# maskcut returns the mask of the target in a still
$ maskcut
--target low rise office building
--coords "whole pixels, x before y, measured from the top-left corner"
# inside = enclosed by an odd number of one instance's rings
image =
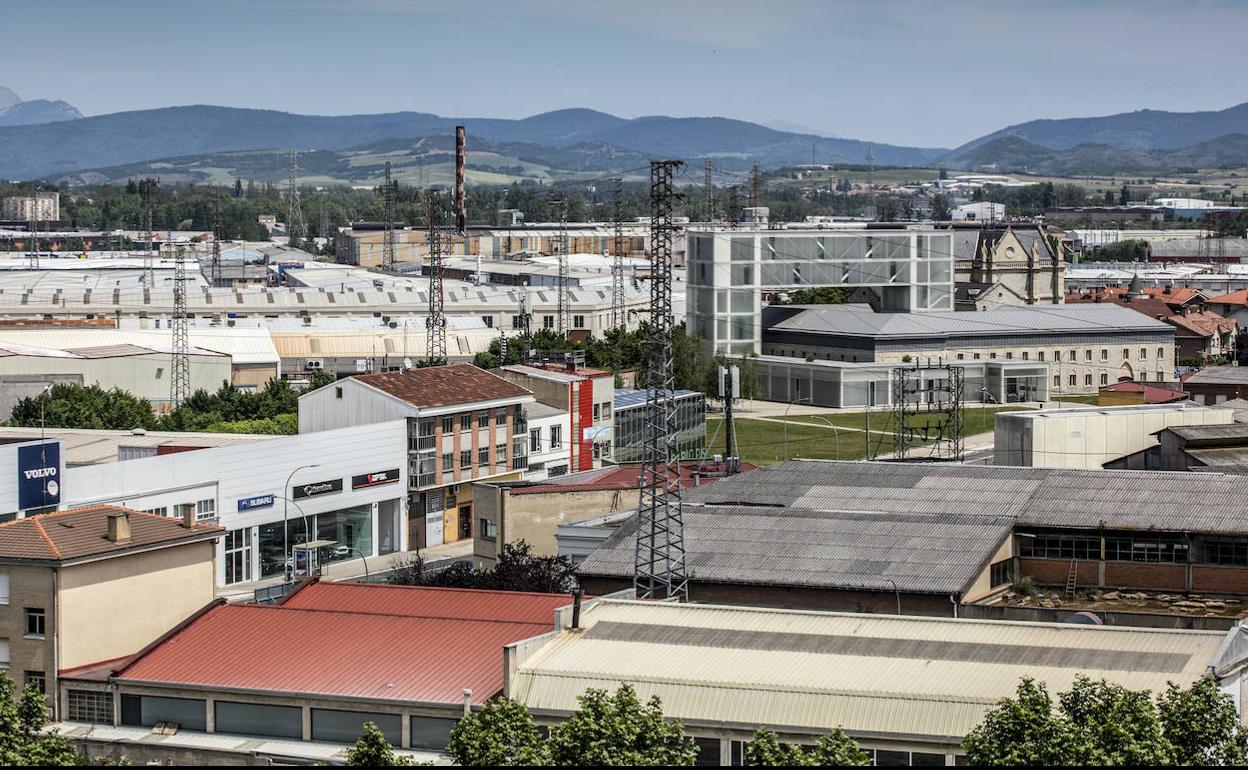
[[[554,450],[566,443],[569,455],[569,471],[574,472],[600,467],[603,458],[610,455],[614,421],[613,405],[615,376],[611,372],[597,369],[570,360],[564,364],[552,363],[503,366],[498,371],[498,375],[532,393],[537,401],[565,412],[569,415],[569,431],[566,435],[530,436],[530,443],[536,442],[541,446],[545,438],[545,448]]]
[[[1208,366],[1182,379],[1183,388],[1190,393],[1192,400],[1199,404],[1216,405],[1230,400],[1248,398],[1248,367],[1234,366]]]

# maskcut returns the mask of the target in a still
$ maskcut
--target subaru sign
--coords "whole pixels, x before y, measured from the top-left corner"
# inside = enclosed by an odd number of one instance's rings
[[[43,443],[18,446],[18,508],[24,510],[58,505],[60,501],[60,442],[47,442]]]
[[[265,508],[273,506],[275,502],[275,495],[272,494],[254,496],[249,498],[242,498],[237,501],[237,510],[240,512],[256,509]]]

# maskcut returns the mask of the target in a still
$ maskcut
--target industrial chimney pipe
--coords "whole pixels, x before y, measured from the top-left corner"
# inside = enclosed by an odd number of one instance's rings
[[[465,135],[465,127],[461,125],[455,128],[455,206],[456,226],[459,233],[464,233],[466,229],[465,189],[465,162],[466,158]]]

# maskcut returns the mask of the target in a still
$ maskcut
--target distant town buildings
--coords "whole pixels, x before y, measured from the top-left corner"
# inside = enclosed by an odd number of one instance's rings
[[[59,192],[53,191],[36,191],[33,195],[25,196],[13,196],[4,198],[0,210],[0,219],[11,221],[22,221],[51,222],[60,220],[60,209]]]

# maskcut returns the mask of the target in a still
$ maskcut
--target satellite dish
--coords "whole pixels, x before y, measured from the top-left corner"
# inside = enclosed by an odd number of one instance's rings
[[[403,360],[403,366],[405,370],[413,368],[413,363],[410,357],[405,357]]]

